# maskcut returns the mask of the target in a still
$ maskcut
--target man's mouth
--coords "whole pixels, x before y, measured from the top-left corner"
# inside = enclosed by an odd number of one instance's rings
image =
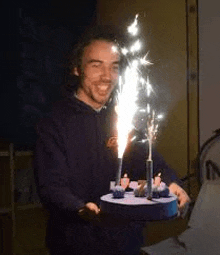
[[[98,88],[98,92],[101,94],[104,94],[108,92],[110,88],[110,86],[108,85],[98,85],[97,88]]]

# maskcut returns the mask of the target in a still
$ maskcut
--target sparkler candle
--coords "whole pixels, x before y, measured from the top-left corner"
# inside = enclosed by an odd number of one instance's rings
[[[149,148],[149,154],[148,158],[146,162],[147,184],[147,197],[150,201],[152,198],[152,186],[153,168],[152,151],[152,145],[154,133],[154,111],[153,114],[152,119],[149,120],[147,124],[148,125],[147,129],[147,133]]]
[[[132,123],[133,117],[137,109],[136,102],[137,98],[137,94],[138,76],[136,68],[133,66],[129,67],[127,67],[124,77],[124,83],[122,87],[122,78],[120,78],[119,83],[119,87],[118,100],[117,109],[118,119],[117,123],[118,139],[118,160],[119,164],[118,167],[118,171],[116,179],[116,185],[120,185],[121,174],[122,168],[122,160],[125,149],[127,144],[128,136],[128,135],[132,128]]]
[[[136,103],[138,92],[137,88],[138,84],[138,70],[137,72],[138,62],[134,56],[135,52],[138,52],[141,46],[139,41],[137,41],[130,47],[130,51],[126,48],[121,49],[123,55],[132,54],[132,59],[129,63],[122,77],[119,78],[119,86],[118,97],[117,110],[118,119],[117,123],[118,139],[118,172],[116,178],[116,185],[120,185],[121,174],[122,168],[122,162],[124,151],[127,145],[128,135],[132,128],[132,123],[133,117],[137,109]],[[137,27],[137,19],[138,15],[136,15],[135,19],[132,25],[128,27],[128,32],[134,36],[136,35],[138,30]]]
[[[117,109],[118,119],[117,125],[118,137],[118,170],[116,178],[116,186],[120,184],[122,168],[122,162],[124,151],[126,147],[129,133],[133,127],[132,124],[133,117],[137,110],[137,104],[136,104],[138,93],[138,84],[146,84],[147,96],[149,97],[152,91],[152,87],[149,82],[148,78],[146,83],[141,76],[141,73],[139,67],[141,65],[149,65],[153,64],[146,59],[147,53],[142,59],[137,55],[141,48],[141,44],[139,39],[135,39],[133,44],[130,47],[121,49],[122,54],[124,54],[128,61],[128,65],[124,73],[119,80],[119,88]],[[151,183],[153,172],[152,149],[152,144],[155,134],[157,131],[157,127],[154,122],[155,114],[153,110],[152,118],[148,122],[147,134],[147,139],[149,143],[149,156],[146,165],[149,192],[149,200],[152,196],[152,183]],[[134,22],[128,27],[128,31],[132,36],[136,36],[138,33],[137,21],[138,15],[136,15]],[[147,111],[149,115],[151,111],[150,106],[151,104],[147,104]]]
[[[147,133],[146,133],[148,141],[149,150],[148,154],[148,158],[146,162],[147,182],[147,199],[151,200],[152,198],[152,187],[153,169],[152,150],[152,145],[156,135],[158,127],[158,124],[155,124],[155,113],[153,110],[152,115],[147,122]]]

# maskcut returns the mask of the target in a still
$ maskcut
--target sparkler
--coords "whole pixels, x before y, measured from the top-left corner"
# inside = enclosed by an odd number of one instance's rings
[[[133,117],[137,109],[136,102],[137,97],[138,93],[137,87],[138,83],[138,74],[136,68],[132,67],[127,67],[124,77],[125,79],[124,83],[122,88],[122,78],[120,78],[120,80],[119,84],[120,90],[118,94],[118,103],[117,107],[118,119],[117,125],[118,135],[118,151],[119,167],[118,174],[116,180],[116,185],[120,185],[121,172],[122,164],[122,160],[125,148],[126,148],[128,137],[128,135],[132,128],[132,123]]]
[[[148,149],[149,147],[148,153],[148,157],[146,160],[146,168],[147,188],[147,199],[151,200],[152,198],[152,189],[153,169],[152,150],[154,140],[156,139],[156,135],[158,130],[158,121],[164,116],[160,115],[156,115],[154,110],[152,110],[150,105],[148,102],[147,107],[147,126],[145,130],[145,134],[147,138],[144,142],[148,141]],[[154,92],[152,86],[149,81],[149,79],[147,76],[147,81],[145,82],[146,90],[147,97],[149,98],[152,92]]]
[[[148,158],[146,162],[147,183],[147,197],[150,201],[152,198],[152,187],[153,169],[152,151],[152,146],[153,140],[155,137],[157,131],[158,125],[155,126],[155,113],[153,110],[152,118],[149,118],[148,122],[147,120],[147,126],[146,133],[148,141],[149,147],[149,151]]]
[[[141,77],[139,67],[142,65],[149,65],[153,64],[146,59],[147,53],[142,59],[136,56],[141,48],[141,43],[138,38],[131,47],[121,49],[122,54],[126,56],[128,60],[128,65],[125,71],[123,76],[119,80],[119,84],[118,101],[117,108],[118,120],[117,124],[118,136],[118,162],[119,160],[118,170],[116,178],[116,186],[120,185],[122,166],[122,161],[124,152],[127,144],[129,132],[133,129],[132,122],[133,118],[138,108],[136,103],[138,95],[138,85],[141,84],[146,86],[147,97],[150,97],[151,93],[153,89],[147,77],[147,81]],[[149,153],[148,158],[146,161],[147,180],[148,182],[148,194],[147,198],[152,200],[152,179],[153,171],[152,148],[152,144],[157,132],[158,126],[156,123],[156,119],[159,119],[159,116],[155,117],[155,111],[151,111],[150,104],[147,104],[147,109],[140,109],[139,111],[143,112],[147,112],[148,116],[146,132],[145,134],[147,138],[144,142],[148,141],[149,149]],[[128,31],[132,36],[136,36],[138,33],[137,21],[138,15],[136,15],[134,22],[128,27]],[[135,136],[131,139],[134,140]]]
[[[123,76],[119,78],[119,85],[118,100],[117,109],[118,119],[117,123],[118,139],[118,159],[119,163],[118,170],[116,178],[116,185],[120,185],[122,166],[122,160],[123,156],[127,143],[128,139],[128,135],[132,128],[132,123],[133,117],[137,109],[136,101],[137,99],[138,91],[137,86],[138,88],[138,64],[137,60],[133,58],[130,62],[125,71]],[[122,54],[126,55],[133,53],[138,52],[141,47],[140,41],[137,40],[130,48],[130,50],[125,48],[121,49]],[[136,35],[138,31],[137,24],[137,19],[138,15],[136,15],[134,22],[128,28],[128,32],[132,35]]]

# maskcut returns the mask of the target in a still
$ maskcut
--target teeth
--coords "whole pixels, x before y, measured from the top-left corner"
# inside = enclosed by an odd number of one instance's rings
[[[103,85],[101,86],[97,86],[99,90],[104,91],[108,89],[108,86],[107,85]]]

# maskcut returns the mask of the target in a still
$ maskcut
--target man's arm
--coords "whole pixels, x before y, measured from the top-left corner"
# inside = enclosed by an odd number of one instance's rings
[[[69,168],[68,168],[62,129],[59,125],[54,123],[50,120],[42,122],[38,125],[38,132],[39,138],[37,142],[35,154],[35,159],[34,163],[36,180],[37,184],[38,192],[42,202],[46,207],[54,207],[59,210],[66,211],[76,212],[85,205],[84,201],[82,200],[71,192],[69,185],[70,178],[69,177]]]

